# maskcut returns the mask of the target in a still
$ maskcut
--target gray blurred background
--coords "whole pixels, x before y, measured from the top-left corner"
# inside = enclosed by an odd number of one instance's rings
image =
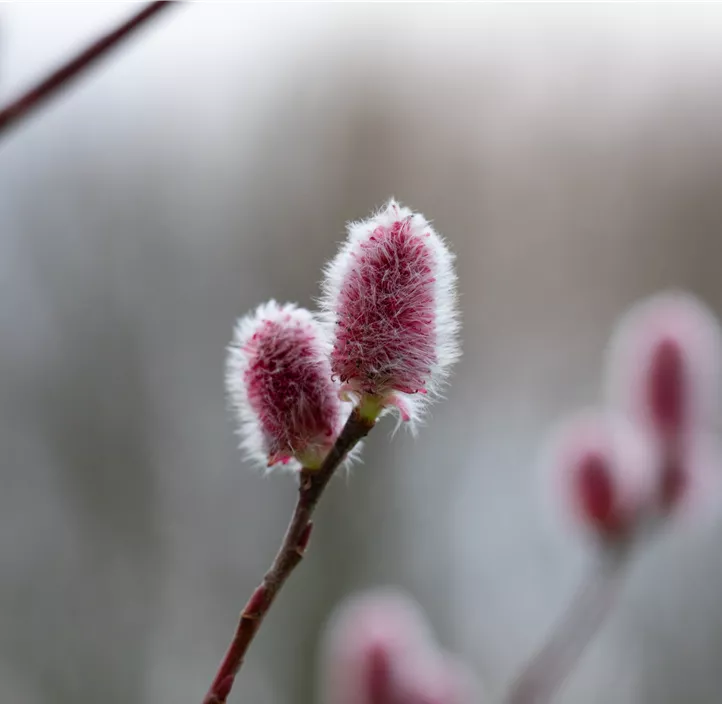
[[[175,704],[200,702],[230,637],[240,607],[273,556],[294,499],[294,482],[286,475],[263,478],[241,462],[222,384],[225,350],[235,318],[269,297],[312,305],[323,263],[333,254],[347,220],[362,218],[391,195],[431,218],[457,251],[464,324],[464,356],[449,391],[416,441],[387,421],[367,442],[364,464],[332,485],[320,512],[310,552],[265,624],[230,701],[258,704],[313,703],[317,643],[325,618],[342,597],[368,586],[394,584],[409,590],[425,608],[442,644],[465,657],[491,693],[503,686],[544,636],[580,581],[588,556],[584,545],[546,514],[535,467],[539,445],[558,416],[600,400],[601,365],[612,324],[631,302],[661,288],[684,286],[722,313],[722,6],[709,5],[294,5],[187,5],[162,16],[90,75],[0,141],[0,701],[16,704]],[[639,557],[613,614],[558,699],[569,704],[722,702],[722,530],[713,528],[694,534],[670,534]],[[5,99],[132,9],[126,5],[4,5],[0,10],[0,94]]]

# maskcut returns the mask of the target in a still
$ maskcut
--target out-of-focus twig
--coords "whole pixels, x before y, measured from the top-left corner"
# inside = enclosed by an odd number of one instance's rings
[[[615,599],[627,559],[627,551],[608,548],[600,554],[598,563],[591,571],[586,581],[548,640],[524,668],[503,699],[503,704],[548,704],[568,675],[604,621]]]
[[[350,450],[371,430],[375,422],[363,418],[358,410],[354,410],[322,465],[318,470],[305,469],[301,471],[297,503],[281,546],[269,570],[244,607],[232,641],[202,704],[225,704],[245,655],[262,621],[283,585],[302,558],[310,536],[312,515],[319,500],[329,481]]]
[[[175,4],[167,0],[147,3],[136,13],[122,24],[93,43],[47,76],[23,94],[0,109],[0,139],[4,136],[12,126],[28,116],[34,110],[90,67],[141,26],[161,11]]]

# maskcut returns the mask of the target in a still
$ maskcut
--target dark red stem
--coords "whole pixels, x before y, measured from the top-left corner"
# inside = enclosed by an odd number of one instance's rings
[[[165,0],[149,3],[129,19],[113,30],[96,41],[46,77],[22,95],[0,109],[0,137],[4,134],[11,126],[24,118],[87,69],[124,39],[129,36],[139,27],[161,11],[175,3]]]
[[[232,641],[202,704],[225,704],[245,655],[263,620],[283,585],[303,557],[311,532],[311,517],[320,498],[330,479],[347,454],[373,427],[373,421],[365,420],[354,410],[319,470],[302,469],[297,502],[283,541],[269,570],[244,607]]]

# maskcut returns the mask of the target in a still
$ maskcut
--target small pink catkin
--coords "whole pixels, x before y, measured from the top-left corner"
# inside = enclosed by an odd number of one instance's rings
[[[456,285],[453,258],[446,245],[424,217],[391,200],[369,220],[349,224],[347,240],[325,270],[322,305],[326,317],[332,328],[333,342],[331,361],[333,372],[343,385],[342,390],[359,398],[369,397],[382,407],[396,407],[404,420],[415,420],[424,402],[435,395],[442,388],[452,365],[460,356]]]
[[[293,470],[303,466],[318,466],[332,445],[342,425],[342,405],[338,396],[338,389],[332,378],[324,329],[309,311],[290,304],[280,305],[272,300],[238,321],[228,353],[226,369],[226,385],[231,402],[239,417],[242,446],[250,458],[269,467],[280,462]]]
[[[423,614],[417,605],[403,594],[392,590],[374,590],[347,600],[334,614],[326,631],[320,661],[321,704],[468,704],[477,700],[473,679],[466,669],[436,647]]]
[[[708,429],[718,412],[720,373],[721,336],[717,319],[707,307],[691,295],[679,292],[670,292],[656,295],[635,305],[620,321],[610,347],[608,374],[609,395],[611,403],[651,429],[661,437],[670,439],[702,426]]]
[[[720,376],[721,335],[717,319],[700,301],[688,294],[673,292],[659,294],[636,305],[623,317],[612,340],[608,370],[609,397],[612,405],[623,412],[653,435],[660,447],[661,461],[658,471],[662,506],[670,508],[694,493],[698,495],[708,490],[710,446],[704,436],[710,436],[717,423]]]
[[[563,423],[553,435],[544,463],[555,477],[555,492],[575,520],[596,536],[608,541],[629,539],[647,516],[652,516],[656,508],[656,470],[658,463],[655,444],[643,433],[622,417],[603,411],[590,410],[582,412]]]

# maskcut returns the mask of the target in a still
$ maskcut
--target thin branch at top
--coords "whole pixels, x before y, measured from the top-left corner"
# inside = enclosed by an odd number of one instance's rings
[[[0,139],[16,123],[28,116],[31,112],[89,68],[125,38],[130,36],[134,31],[162,10],[175,4],[166,0],[145,4],[137,13],[110,32],[100,38],[47,76],[26,92],[0,109]]]

